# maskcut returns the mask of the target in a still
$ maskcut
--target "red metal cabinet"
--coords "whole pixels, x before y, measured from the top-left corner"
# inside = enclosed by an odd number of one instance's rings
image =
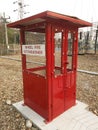
[[[36,67],[29,69],[27,67],[27,62],[26,60],[27,56],[21,52],[22,58],[22,65],[23,79],[24,99],[24,104],[28,106],[45,118],[46,121],[50,121],[62,113],[66,110],[74,105],[75,105],[76,97],[76,79],[77,61],[77,57],[78,51],[77,53],[78,47],[78,28],[81,27],[91,26],[91,23],[78,19],[78,18],[60,14],[49,11],[46,11],[41,13],[19,21],[17,21],[13,23],[8,24],[8,27],[16,28],[20,28],[20,37],[21,49],[22,51],[22,46],[26,44],[25,30],[27,32],[45,33],[45,47],[46,61],[45,65],[44,65],[40,67]],[[58,35],[60,31],[60,34],[58,37],[60,37],[59,42],[61,43],[60,46],[61,51],[60,56],[61,54],[60,61],[60,66],[57,66],[55,62],[56,53],[55,42],[56,33],[58,33]],[[69,36],[70,38],[72,34],[72,43],[70,47],[71,49],[71,60],[70,65],[68,60],[69,58],[68,54],[69,42]],[[46,71],[44,76],[39,74],[33,73],[36,71],[40,71],[42,70]],[[57,60],[59,56],[60,55],[58,55]],[[55,72],[59,72],[58,74]]]

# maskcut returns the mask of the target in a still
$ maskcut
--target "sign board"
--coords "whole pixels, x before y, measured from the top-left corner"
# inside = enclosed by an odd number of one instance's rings
[[[22,45],[22,54],[30,55],[37,56],[45,56],[45,45],[40,44],[37,44],[33,45]]]

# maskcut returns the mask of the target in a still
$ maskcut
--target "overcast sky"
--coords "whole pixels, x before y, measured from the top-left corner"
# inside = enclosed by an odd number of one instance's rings
[[[98,21],[98,14],[97,16],[98,10],[98,0],[24,0],[24,3],[28,5],[30,5],[25,8],[26,13],[27,12],[31,12],[30,13],[25,15],[25,17],[27,17],[43,11],[48,10],[56,12],[61,13],[68,15],[76,16],[82,19],[86,20],[90,22],[93,21],[93,22]],[[10,16],[11,17],[11,21],[13,21],[17,20],[18,16],[18,14],[19,13],[15,12],[12,11],[18,8],[18,5],[17,4],[13,4],[14,1],[18,1],[16,0],[0,0],[0,13],[5,12],[6,14],[6,16]]]

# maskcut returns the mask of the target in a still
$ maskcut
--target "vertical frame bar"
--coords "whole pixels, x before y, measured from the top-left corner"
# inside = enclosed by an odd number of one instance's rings
[[[52,25],[49,23],[47,23],[46,26],[46,73],[47,87],[47,94],[48,98],[47,96],[48,102],[48,119],[47,120],[48,122],[52,120],[52,78],[54,75],[54,33]]]
[[[77,68],[77,63],[78,49],[78,29],[79,28],[75,29],[73,33],[74,37],[73,50],[73,56],[72,67],[74,74],[74,94],[75,98],[74,96],[76,102],[76,82]]]
[[[67,69],[67,58],[68,44],[68,30],[66,28],[62,33],[62,51],[61,60],[62,70],[62,74],[66,74],[67,70],[66,67]]]
[[[66,74],[64,73],[68,70],[66,70],[67,66],[67,56],[68,42],[68,30],[67,29],[63,31],[62,34],[62,48],[61,53],[62,51],[61,58],[61,64],[62,70],[62,74]]]
[[[75,72],[77,68],[77,62],[78,48],[78,29],[74,29],[76,30],[73,32],[74,39],[73,44],[73,55],[72,64],[72,68]]]
[[[25,98],[26,100],[25,91],[26,91],[24,85],[25,85],[24,82],[25,82],[24,79],[24,70],[26,70],[26,55],[22,54],[22,45],[25,44],[25,33],[24,29],[21,28],[20,31],[20,42],[21,48],[21,52],[22,66],[22,72],[23,80],[23,84],[24,98],[24,105],[25,103]]]
[[[61,47],[61,73],[64,74],[64,62],[65,56],[64,58],[65,50],[64,52],[65,44],[65,37],[64,33],[65,35],[65,30],[63,30],[62,34],[62,38],[61,42],[62,40]]]
[[[26,55],[22,54],[22,45],[25,44],[25,33],[24,29],[20,29],[20,40],[21,50],[21,54],[22,58],[21,56],[22,60],[22,70],[23,72],[26,68]]]

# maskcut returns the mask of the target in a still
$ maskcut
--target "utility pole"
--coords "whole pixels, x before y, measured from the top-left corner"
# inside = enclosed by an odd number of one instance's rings
[[[95,53],[96,55],[97,47],[97,43],[98,31],[98,27],[97,25],[96,34],[95,45]]]
[[[23,19],[24,15],[24,7],[23,9],[24,1],[22,0],[18,0],[19,12],[18,11],[19,15],[19,18],[22,19]]]
[[[24,0],[16,0],[18,1],[14,1],[13,4],[17,4],[16,3],[18,4],[18,9],[13,10],[14,12],[18,11],[18,18],[19,20],[24,18],[24,14],[26,14],[30,12],[25,12],[24,9],[26,6],[29,6],[24,4]]]
[[[7,50],[9,49],[8,39],[7,26],[7,20],[11,18],[9,17],[5,17],[5,13],[3,13],[3,17],[0,18],[3,20],[5,31],[5,38],[6,42]]]

